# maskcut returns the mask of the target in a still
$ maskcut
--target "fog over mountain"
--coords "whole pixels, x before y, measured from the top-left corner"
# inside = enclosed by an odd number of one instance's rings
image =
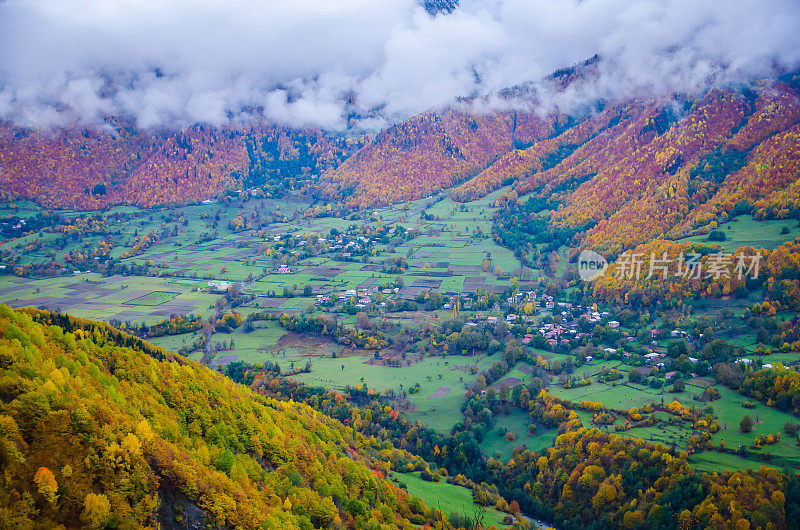
[[[266,3],[243,0],[11,0],[0,3],[0,119],[24,126],[49,127],[60,125],[100,123],[106,115],[128,115],[144,128],[203,122],[218,125],[250,118],[254,112],[290,126],[314,126],[334,130],[355,126],[373,130],[429,109],[451,104],[457,98],[494,94],[504,88],[532,82],[539,106],[565,108],[589,98],[686,92],[768,76],[797,68],[800,62],[800,4],[792,0],[747,1],[637,0],[471,0],[432,7],[413,0],[276,0]],[[579,63],[597,54],[600,58],[590,82],[573,84],[565,91],[551,91],[543,79],[557,69]]]

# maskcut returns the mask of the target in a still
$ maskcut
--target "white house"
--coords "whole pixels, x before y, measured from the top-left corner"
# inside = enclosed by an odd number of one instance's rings
[[[231,284],[225,281],[209,281],[208,286],[212,289],[218,291],[227,291]]]

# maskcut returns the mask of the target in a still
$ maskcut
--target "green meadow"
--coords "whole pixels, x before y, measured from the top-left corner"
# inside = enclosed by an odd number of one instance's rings
[[[392,478],[396,479],[399,483],[404,484],[411,495],[422,500],[430,507],[439,509],[447,516],[454,513],[475,517],[481,511],[479,506],[473,502],[471,490],[463,487],[447,483],[443,480],[439,482],[432,482],[421,480],[419,471],[412,473],[393,473]],[[504,514],[493,508],[483,509],[484,519],[484,526],[489,527],[494,526],[500,528],[508,527],[503,522]]]

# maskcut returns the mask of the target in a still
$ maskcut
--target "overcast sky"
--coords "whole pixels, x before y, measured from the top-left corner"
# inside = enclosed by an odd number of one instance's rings
[[[540,105],[566,107],[590,98],[684,92],[774,75],[800,66],[800,3],[796,0],[465,0],[452,14],[432,16],[412,0],[0,0],[0,119],[38,127],[98,122],[107,114],[133,115],[141,127],[178,126],[196,122],[219,124],[246,118],[249,108],[261,108],[269,119],[294,126],[346,127],[348,112],[368,117],[360,125],[372,129],[448,103],[459,97],[491,94],[503,88],[540,80],[560,67],[573,65],[599,53],[602,59],[596,79],[557,97],[539,92]]]

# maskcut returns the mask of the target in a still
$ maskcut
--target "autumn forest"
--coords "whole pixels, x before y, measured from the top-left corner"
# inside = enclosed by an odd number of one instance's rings
[[[461,529],[800,529],[800,109],[799,10],[790,2],[633,3],[612,7],[589,1],[489,2],[430,1],[297,3],[146,2],[127,5],[0,1],[0,528]]]

